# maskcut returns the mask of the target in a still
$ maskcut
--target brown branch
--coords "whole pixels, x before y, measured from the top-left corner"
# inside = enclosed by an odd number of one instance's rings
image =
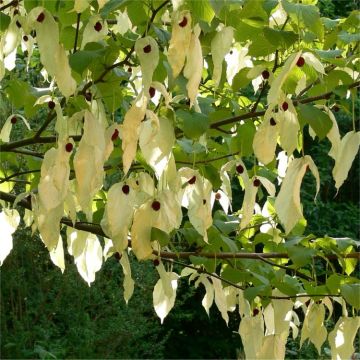
[[[257,112],[251,113],[251,112],[233,117],[215,122],[210,125],[210,128],[215,129],[220,126],[222,126],[232,124],[240,121],[259,117],[264,115],[266,111],[259,111]],[[312,102],[329,98],[333,93],[333,91],[331,91],[320,95],[307,98],[306,99],[296,100],[293,103],[295,107],[301,104],[311,103]],[[348,89],[355,88],[360,86],[360,81],[358,81],[353,83],[348,86]]]
[[[14,7],[18,6],[19,1],[22,1],[20,0],[14,0],[9,3],[1,7],[0,6],[0,11],[2,11],[8,8],[9,7],[14,6]]]
[[[77,49],[77,44],[78,40],[79,32],[80,23],[81,13],[78,13],[77,15],[76,30],[74,42],[73,54],[76,53]]]
[[[34,135],[34,137],[27,138],[25,139],[7,143],[3,144],[0,145],[0,151],[6,152],[10,152],[14,149],[21,148],[19,147],[30,145],[41,144],[54,143],[58,140],[56,136],[38,137],[36,138]],[[80,141],[81,137],[81,136],[77,135],[75,136],[69,136],[75,141]]]
[[[34,173],[42,171],[40,169],[36,169],[34,170],[30,170],[18,172],[1,179],[0,181],[0,185],[1,184],[5,182],[8,181],[13,178],[19,176]]]
[[[272,266],[277,267],[283,269],[287,271],[293,271],[297,277],[310,281],[315,281],[312,278],[302,273],[295,269],[293,269],[283,265],[277,264],[271,261],[266,259],[261,256],[259,256],[260,260]]]
[[[25,155],[27,155],[39,158],[43,158],[45,156],[41,153],[40,153],[25,149],[15,149],[11,150],[11,152]]]
[[[217,253],[195,252],[177,252],[179,253],[164,251],[159,252],[154,249],[153,254],[160,257],[170,259],[178,259],[180,258],[187,259],[191,256],[195,256],[208,258],[227,259],[249,259],[262,260],[259,258],[289,258],[288,253],[251,253],[239,252],[233,253],[229,252]],[[70,219],[66,218],[62,218],[61,223],[75,228],[79,230],[87,231],[103,237],[107,237],[99,224],[94,224],[86,222],[77,222],[73,225]],[[15,195],[0,191],[0,199],[12,203],[16,200],[16,195]],[[23,199],[16,204],[27,209],[32,210],[30,201]],[[360,252],[355,252],[347,254],[341,256],[344,258],[349,258],[360,259]],[[337,259],[340,257],[334,254],[324,255],[328,259]],[[323,256],[314,256],[317,258],[323,258]]]
[[[194,266],[180,262],[172,260],[173,259],[169,260],[168,258],[160,257],[163,261],[167,261],[175,264],[195,270],[200,274],[202,273],[206,274],[211,277],[218,279],[223,282],[229,285],[238,289],[243,290],[246,288],[228,280],[223,278],[215,273],[211,273],[202,268],[198,268]],[[261,295],[257,295],[261,298],[273,299],[277,300],[284,299],[289,299],[305,297],[315,298],[322,297],[342,297],[342,295],[340,294],[318,294],[314,295],[310,294],[298,294],[294,295],[285,296]]]

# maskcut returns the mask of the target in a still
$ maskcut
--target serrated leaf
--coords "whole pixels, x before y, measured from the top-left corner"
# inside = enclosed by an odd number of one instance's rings
[[[333,123],[329,117],[327,113],[314,106],[310,105],[301,105],[298,107],[299,115],[304,123],[308,123],[315,132],[321,141],[328,134],[332,127]]]
[[[176,111],[176,115],[183,123],[183,128],[185,136],[192,139],[198,139],[202,134],[206,132],[209,127],[209,121],[207,116],[201,113],[191,111],[179,110]]]

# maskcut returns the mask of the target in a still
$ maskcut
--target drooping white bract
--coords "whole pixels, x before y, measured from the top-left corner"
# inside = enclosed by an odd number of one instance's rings
[[[190,101],[190,107],[192,107],[197,94],[202,75],[203,64],[203,60],[201,44],[199,40],[199,36],[201,31],[199,25],[195,25],[194,31],[191,35],[191,38],[189,48],[186,59],[186,64],[183,71],[184,75],[188,80],[187,87],[188,97]]]
[[[209,280],[207,276],[204,274],[200,274],[194,285],[196,289],[200,283],[204,285],[205,289],[205,294],[203,299],[202,300],[202,305],[204,308],[208,316],[210,316],[209,311],[211,306],[212,306],[214,299],[214,288],[212,284]]]
[[[257,353],[256,359],[260,360],[264,359],[273,360],[285,359],[285,348],[287,340],[284,333],[280,334],[267,335],[263,339],[262,347]]]
[[[341,139],[337,122],[335,117],[333,113],[330,109],[326,107],[325,110],[329,117],[332,122],[332,126],[330,130],[327,134],[327,138],[328,138],[331,144],[331,148],[328,154],[331,157],[335,160],[338,152],[338,149],[340,145]]]
[[[22,115],[18,114],[11,114],[6,120],[1,130],[0,135],[0,140],[4,142],[9,142],[10,140],[10,135],[12,128],[13,125],[11,120],[14,117],[21,119],[29,130],[31,130],[30,126],[28,122]]]
[[[276,116],[275,121],[279,121],[279,128],[280,144],[282,148],[286,151],[289,157],[297,147],[298,143],[298,133],[300,129],[299,122],[297,118],[297,113],[292,101],[289,98],[281,97],[281,104],[284,100],[288,105],[288,109],[286,111],[282,110],[281,105],[279,105],[279,110]]]
[[[5,32],[0,39],[0,81],[2,80],[5,74],[5,69],[12,70],[15,66],[16,50],[21,41],[21,34],[20,30],[16,24],[18,20],[16,16],[14,16],[11,22]]]
[[[209,180],[201,176],[199,172],[190,168],[182,168],[177,171],[182,183],[185,187],[183,191],[182,200],[182,206],[188,209],[188,215],[191,223],[197,231],[198,233],[202,235],[205,242],[208,242],[207,230],[212,224],[212,216],[211,201],[212,185]]]
[[[155,172],[157,177],[160,178],[165,170],[172,154],[172,150],[175,140],[174,128],[169,119],[163,117],[159,119],[156,114],[149,110],[146,110],[147,120],[141,124],[139,140],[139,145],[142,153],[147,163],[152,167]]]
[[[277,119],[277,113],[273,112],[270,106],[265,113],[264,118],[262,122],[259,126],[254,136],[253,143],[253,147],[254,153],[258,160],[265,165],[269,163],[274,159],[277,142],[277,139],[279,131],[279,127]]]
[[[104,123],[100,123],[99,119],[95,118],[91,112],[85,110],[84,115],[84,131],[81,139],[79,143],[77,151],[74,157],[74,167],[76,178],[76,194],[80,206],[86,215],[89,222],[92,218],[92,200],[95,195],[101,188],[103,183],[104,171],[103,166],[109,155],[109,147],[111,150],[111,134],[106,132]]]
[[[298,221],[303,217],[302,208],[300,200],[300,189],[302,180],[308,167],[309,167],[316,180],[316,196],[320,187],[320,180],[317,168],[310,156],[306,155],[305,157],[294,159],[290,164],[288,168],[279,193],[275,201],[275,208],[281,222],[284,226],[287,234],[291,231]]]
[[[238,160],[232,160],[223,165],[220,170],[220,178],[222,181],[221,189],[227,195],[231,202],[232,202],[232,197],[231,180],[229,176],[228,172],[233,172],[233,169],[237,167],[239,165],[241,166],[244,172],[242,176],[244,176],[246,182],[248,179],[248,175],[244,164],[240,159]]]
[[[173,307],[175,302],[179,275],[173,272],[166,272],[166,271],[161,261],[157,268],[160,278],[157,282],[154,288],[153,293],[153,303],[155,311],[163,324],[164,319],[168,314]]]
[[[164,98],[165,104],[166,107],[172,110],[170,103],[172,101],[172,97],[170,93],[166,90],[166,88],[162,83],[155,81],[153,82],[152,82],[150,86],[154,88],[155,90],[159,91]]]
[[[123,137],[122,140],[122,147],[123,153],[122,157],[124,174],[126,175],[130,168],[131,164],[134,159],[136,154],[137,146],[139,136],[141,121],[143,120],[146,113],[147,100],[147,96],[144,96],[144,92],[141,92],[134,102],[131,107],[127,112],[124,119],[122,130]]]
[[[41,169],[41,178],[38,186],[39,200],[46,210],[51,210],[64,202],[68,192],[70,169],[69,160],[71,153],[67,152],[64,143],[59,143],[57,148],[50,148],[45,154]]]
[[[230,52],[226,54],[225,59],[227,64],[226,69],[226,75],[228,83],[232,86],[233,79],[238,72],[242,69],[247,67],[250,68],[254,65],[253,64],[250,56],[247,55],[249,48],[248,50],[249,43],[244,46],[240,46],[239,44],[236,44],[232,47]]]
[[[111,31],[115,33],[115,34],[120,33],[118,34],[123,35],[129,30],[131,30],[132,26],[132,24],[127,12],[126,8],[123,12],[119,11],[116,14],[116,24],[111,27]]]
[[[59,31],[57,23],[49,11],[41,7],[36,7],[30,11],[28,18],[30,23],[35,30],[37,35],[36,38],[40,54],[40,59],[48,74],[56,79],[60,92],[66,97],[68,97],[74,93],[77,85],[71,74],[71,70],[67,56],[63,45],[59,43]],[[36,20],[40,14],[44,15],[44,20],[40,22]]]
[[[159,191],[155,198],[152,198],[148,200],[135,211],[132,228],[131,229],[131,243],[133,252],[139,260],[148,258],[152,255],[153,249],[151,243],[151,230],[153,226],[169,234],[173,230],[178,228],[181,224],[182,216],[181,205],[178,201],[176,194],[172,190],[164,189],[166,190]]]
[[[74,8],[73,10],[78,13],[81,13],[87,9],[90,5],[91,0],[74,0]]]
[[[68,227],[67,230],[67,240],[68,250],[69,254],[73,256],[79,273],[86,282],[90,285],[95,279],[95,273],[100,270],[102,263],[102,248],[97,236],[91,233],[83,231],[78,230]]]
[[[213,66],[213,75],[212,77],[216,87],[218,87],[221,79],[222,69],[222,64],[225,56],[230,50],[234,35],[234,29],[231,27],[223,27],[214,37],[211,42],[211,51],[214,68]]]
[[[341,316],[337,322],[334,328],[329,334],[328,338],[331,349],[331,356],[332,360],[337,360],[350,359],[355,351],[353,343],[357,334],[358,336],[358,330],[360,326],[360,316],[350,317]]]
[[[71,153],[67,152],[65,148],[65,143],[59,142],[57,148],[52,148],[47,151],[44,157],[41,168],[41,176],[38,188],[37,202],[33,206],[36,216],[36,223],[42,239],[49,251],[54,250],[58,245],[60,233],[60,221],[63,215],[64,209],[64,202],[68,193],[70,169],[69,160]]]
[[[189,10],[185,10],[179,12],[175,11],[172,16],[172,33],[169,45],[167,57],[173,73],[173,78],[176,78],[180,73],[184,66],[186,57],[188,53],[191,40],[192,31],[191,30],[191,16]],[[186,22],[186,26],[181,26],[178,24],[182,24]]]
[[[264,337],[264,321],[263,316],[260,311],[257,315],[253,316],[245,316],[241,319],[239,327],[239,332],[244,349],[245,353],[247,359],[257,359],[257,353],[262,346]]]
[[[126,250],[124,250],[121,254],[120,264],[121,264],[123,270],[124,276],[123,286],[124,288],[124,298],[127,305],[128,303],[133,294],[134,288],[134,281],[131,276],[131,269],[129,260],[128,255]]]
[[[290,55],[289,57],[286,61],[280,73],[276,76],[271,85],[267,98],[268,104],[277,104],[282,94],[282,86],[286,80],[292,70],[296,64],[298,60],[301,55],[301,52],[300,52]]]
[[[323,75],[327,74],[326,73],[323,65],[319,59],[313,54],[309,52],[306,52],[301,55],[304,59],[306,64],[311,66],[318,72]]]
[[[65,268],[65,261],[64,256],[63,243],[61,235],[59,235],[58,245],[49,252],[50,256],[51,259],[54,264],[55,265],[59,267],[62,273],[64,272]]]
[[[13,209],[9,209],[3,208],[0,214],[0,227],[1,231],[0,242],[0,266],[2,265],[5,259],[11,251],[13,247],[13,240],[12,235],[16,230],[20,222],[20,216],[17,210]]]
[[[149,88],[152,81],[153,74],[158,64],[159,60],[159,50],[158,45],[154,38],[150,37],[151,36],[147,36],[142,38],[137,39],[135,46],[135,51],[139,59],[141,68],[143,88],[144,94],[148,95]]]
[[[107,22],[102,19],[100,15],[94,15],[89,18],[89,19],[84,29],[83,34],[81,45],[81,49],[85,49],[84,48],[87,43],[93,42],[97,42],[103,39],[107,36],[108,32],[108,27]],[[98,31],[94,28],[99,24],[101,25],[101,29]]]
[[[305,340],[309,339],[315,346],[319,354],[321,354],[321,346],[325,341],[327,337],[327,331],[324,325],[325,315],[325,308],[323,304],[315,304],[313,301],[307,309],[304,320],[301,335],[300,346],[302,346]]]
[[[335,157],[335,165],[332,172],[335,182],[335,186],[338,191],[346,179],[349,171],[357,153],[360,145],[360,132],[350,131],[342,138],[336,150]]]
[[[131,181],[126,181],[118,183],[111,186],[109,190],[103,218],[101,222],[101,226],[104,232],[112,241],[116,251],[120,253],[127,248],[128,242],[128,235],[131,225],[135,208],[138,203],[137,190],[135,190]]]
[[[214,290],[215,298],[215,303],[218,308],[220,312],[222,317],[228,326],[229,318],[227,311],[228,311],[227,302],[223,286],[222,285],[221,280],[215,277],[212,277],[212,281]]]

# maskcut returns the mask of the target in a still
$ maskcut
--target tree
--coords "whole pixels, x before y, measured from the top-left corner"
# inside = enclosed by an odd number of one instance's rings
[[[334,20],[322,17],[312,1],[252,1],[232,2],[204,0],[182,1],[79,0],[62,2],[22,1],[4,1],[1,8],[0,73],[5,120],[1,132],[1,236],[0,259],[2,264],[12,249],[12,235],[21,224],[39,232],[54,264],[65,271],[64,252],[74,257],[80,275],[90,285],[104,262],[111,256],[117,257],[124,272],[124,301],[130,301],[134,286],[128,252],[132,252],[139,261],[152,261],[160,275],[153,292],[154,308],[162,322],[174,305],[179,277],[188,277],[196,287],[202,285],[206,292],[202,303],[206,311],[215,303],[226,323],[230,312],[238,311],[241,317],[239,332],[247,358],[284,358],[286,341],[290,333],[312,342],[319,352],[327,338],[334,358],[349,358],[354,351],[353,343],[359,324],[359,281],[354,274],[359,256],[354,239],[307,234],[300,193],[303,177],[311,173],[315,179],[313,194],[315,198],[321,189],[318,167],[304,146],[304,138],[331,143],[329,155],[334,161],[332,172],[336,190],[340,192],[358,150],[360,140],[355,121],[356,90],[360,84],[356,67],[358,59],[358,11],[352,11],[347,18]],[[324,325],[326,311],[331,316],[336,303],[342,305],[342,314],[329,334]],[[340,108],[352,115],[353,129],[344,133],[336,115]],[[173,270],[177,266],[184,268],[180,273]],[[327,273],[321,280],[319,271]],[[342,335],[344,342],[336,341]]]

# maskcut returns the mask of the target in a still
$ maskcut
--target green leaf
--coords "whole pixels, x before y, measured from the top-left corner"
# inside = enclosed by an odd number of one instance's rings
[[[295,23],[296,23],[300,20],[303,24],[321,39],[323,38],[324,32],[323,25],[321,21],[319,11],[317,7],[313,5],[298,4],[290,3],[286,0],[282,0],[282,4],[285,11],[293,18]]]
[[[250,156],[253,152],[252,146],[253,140],[256,130],[255,126],[253,122],[246,122],[238,127],[238,131],[237,136],[231,138],[230,146],[231,152],[240,152],[241,156]]]
[[[310,105],[300,105],[298,108],[298,112],[300,119],[304,124],[308,123],[316,133],[320,140],[326,137],[332,126],[332,122],[328,115],[324,112],[314,106]]]
[[[170,237],[169,234],[157,228],[153,227],[152,226],[151,233],[151,241],[157,241],[160,243],[161,247],[167,246],[170,241]]]
[[[193,139],[198,139],[202,134],[206,132],[209,127],[209,122],[207,116],[201,113],[197,113],[193,111],[186,111],[181,109],[176,111],[176,115],[177,119],[181,121],[184,133],[186,137]]]
[[[105,19],[108,18],[109,14],[120,8],[122,6],[126,4],[130,0],[109,0],[104,6],[101,10],[100,13],[101,17]]]
[[[341,293],[346,301],[348,303],[352,306],[357,310],[359,310],[360,308],[360,283],[356,283],[358,284],[344,284],[340,286]]]
[[[247,75],[250,69],[248,68],[243,68],[234,76],[232,84],[232,88],[234,92],[236,92],[243,88],[244,88],[250,83],[251,79],[248,78]]]
[[[212,20],[215,14],[213,9],[208,0],[189,0],[188,2],[187,0],[187,5],[191,13],[194,23],[198,22],[201,20],[206,21],[204,22],[210,23]]]
[[[290,246],[288,249],[288,253],[290,258],[294,264],[296,268],[301,267],[307,264],[311,263],[312,256],[316,255],[316,251],[302,246]]]
[[[208,165],[201,166],[201,168],[203,171],[203,176],[207,178],[212,184],[214,189],[219,189],[222,183],[218,169],[213,166],[214,165],[206,164]]]
[[[273,44],[278,48],[288,48],[298,40],[298,35],[293,32],[289,31],[275,30],[268,27],[265,27],[263,31],[266,39]]]
[[[10,17],[2,12],[0,12],[0,32],[1,32],[5,31],[8,27],[10,23],[11,19]]]
[[[189,259],[193,265],[198,266],[205,267],[206,271],[210,272],[211,273],[215,272],[216,266],[216,262],[212,259],[207,258],[203,257],[195,256],[190,256]]]
[[[69,59],[69,63],[72,69],[78,73],[78,74],[82,75],[85,69],[87,69],[94,61],[104,57],[103,56],[105,55],[106,51],[104,48],[97,44],[97,49],[82,50],[70,55]],[[86,49],[90,47],[88,43],[85,49]]]
[[[28,83],[24,81],[20,80],[10,80],[6,88],[5,92],[14,106],[14,107],[19,108],[24,107],[25,113],[28,117],[32,116],[36,113],[37,109],[34,105],[36,98],[32,93],[32,89]]]
[[[249,19],[253,20],[257,22],[264,23],[268,22],[268,15],[262,6],[263,2],[259,1],[247,0],[241,10],[239,14],[239,18],[244,19]]]
[[[235,269],[229,266],[227,266],[221,273],[221,277],[231,282],[236,284],[240,282],[246,282],[250,280],[251,279],[251,275],[247,272],[243,270],[241,270]]]

